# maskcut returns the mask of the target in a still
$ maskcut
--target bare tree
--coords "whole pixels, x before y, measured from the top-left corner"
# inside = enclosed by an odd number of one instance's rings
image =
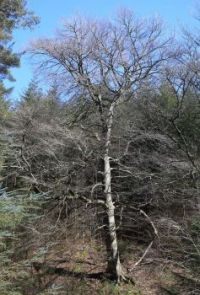
[[[113,274],[117,281],[126,280],[126,277],[120,261],[115,214],[115,206],[113,198],[112,182],[111,153],[113,121],[116,108],[120,105],[125,103],[133,97],[141,87],[144,82],[155,78],[162,64],[172,57],[173,52],[168,49],[172,41],[163,37],[162,25],[157,19],[145,20],[139,21],[130,11],[122,11],[115,21],[96,21],[79,18],[65,23],[65,24],[54,39],[42,39],[35,42],[32,46],[31,51],[36,58],[39,65],[39,71],[43,71],[48,74],[49,78],[53,77],[60,81],[60,85],[72,96],[81,92],[83,97],[97,108],[100,124],[98,138],[100,138],[103,148],[103,160],[104,166],[103,177],[105,205],[107,214],[111,253],[108,263],[108,269]]]

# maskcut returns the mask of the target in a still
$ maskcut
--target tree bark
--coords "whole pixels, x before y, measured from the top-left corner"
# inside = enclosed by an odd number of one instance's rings
[[[119,253],[117,234],[116,226],[115,213],[115,208],[112,195],[111,174],[111,168],[110,163],[109,150],[111,142],[111,137],[113,121],[113,116],[115,104],[111,104],[108,114],[106,133],[104,161],[104,183],[105,187],[104,190],[106,198],[107,213],[108,221],[108,232],[109,236],[110,250],[108,264],[108,272],[112,274],[117,281],[118,282],[125,279],[125,278],[120,260]]]

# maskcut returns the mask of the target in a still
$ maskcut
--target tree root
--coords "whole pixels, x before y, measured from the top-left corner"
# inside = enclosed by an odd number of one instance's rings
[[[128,284],[132,283],[130,284],[135,285],[135,280],[134,282],[133,278],[130,277],[124,273],[117,276],[117,284],[123,283],[123,282]]]
[[[131,284],[135,285],[135,283],[133,279],[126,274],[122,267],[121,263],[118,260],[118,263],[116,269],[117,284],[119,284],[123,282],[127,283],[131,283]]]

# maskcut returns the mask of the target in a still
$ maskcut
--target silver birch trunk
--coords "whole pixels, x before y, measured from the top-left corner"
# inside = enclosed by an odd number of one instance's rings
[[[119,282],[124,279],[125,279],[122,268],[119,255],[118,243],[116,226],[115,213],[115,208],[112,195],[111,176],[111,170],[109,153],[111,141],[111,137],[113,121],[113,116],[115,104],[112,104],[109,110],[107,122],[106,138],[105,143],[104,166],[104,178],[105,190],[104,190],[106,198],[106,202],[108,219],[108,229],[110,245],[111,255],[110,259],[108,262],[108,268],[109,272],[111,272],[117,280]]]

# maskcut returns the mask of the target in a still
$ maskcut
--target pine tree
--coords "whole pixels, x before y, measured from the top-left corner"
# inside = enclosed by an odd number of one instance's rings
[[[32,104],[36,103],[41,99],[43,95],[41,90],[40,90],[36,81],[32,80],[22,94],[20,100],[20,104],[23,105],[28,104],[30,106]]]
[[[6,79],[13,81],[13,78],[10,72],[10,68],[19,66],[20,59],[18,54],[12,52],[12,46],[11,42],[13,39],[13,31],[15,28],[22,27],[26,28],[27,27],[31,27],[37,23],[38,19],[33,13],[27,9],[27,2],[24,0],[1,0],[0,3],[0,97],[1,97],[12,89],[5,89],[3,82]]]

